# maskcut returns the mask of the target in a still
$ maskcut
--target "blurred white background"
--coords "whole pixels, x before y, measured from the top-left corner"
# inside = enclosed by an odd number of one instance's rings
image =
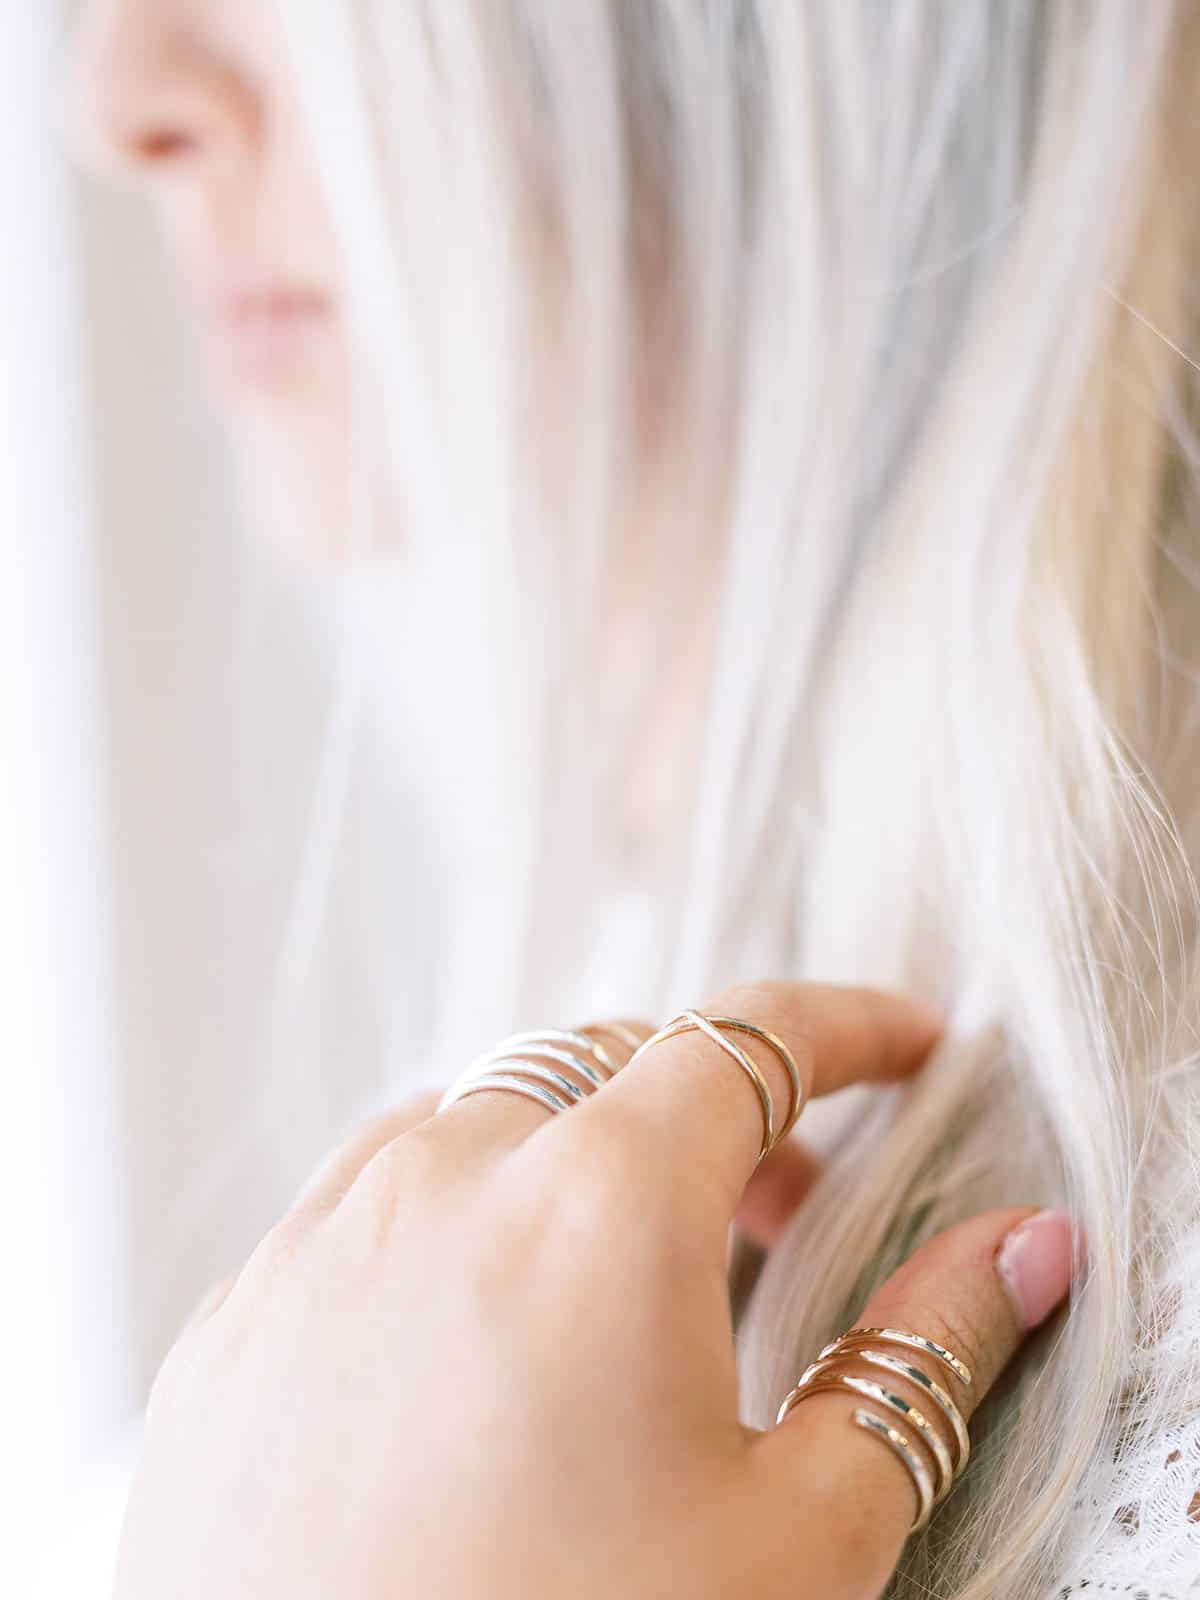
[[[348,857],[323,927],[328,958],[289,1015],[298,1089],[287,1117],[244,1115],[263,1050],[263,1002],[295,883],[328,706],[321,642],[326,578],[280,567],[239,528],[223,441],[199,385],[187,325],[149,216],[135,200],[87,185],[67,166],[52,117],[64,22],[52,4],[6,7],[0,90],[6,112],[0,178],[6,241],[0,261],[0,420],[7,561],[0,596],[0,960],[7,1097],[0,1213],[8,1294],[0,1341],[5,1377],[5,1454],[16,1470],[5,1491],[0,1594],[106,1595],[106,1570],[147,1387],[172,1335],[206,1286],[238,1264],[356,1110],[378,1062],[379,997],[419,1008],[424,981],[412,960],[388,975],[363,970],[345,914],[371,865]],[[371,830],[350,825],[343,853]]]

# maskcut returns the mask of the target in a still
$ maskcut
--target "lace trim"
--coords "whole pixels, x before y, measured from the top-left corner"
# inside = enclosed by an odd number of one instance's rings
[[[1098,1594],[1126,1596],[1126,1600],[1183,1600],[1185,1591],[1177,1589],[1167,1590],[1156,1587],[1151,1588],[1135,1583],[1109,1582],[1084,1578],[1059,1589],[1055,1593],[1055,1600],[1071,1600],[1077,1596]],[[1187,1593],[1200,1592],[1200,1576],[1188,1586]]]

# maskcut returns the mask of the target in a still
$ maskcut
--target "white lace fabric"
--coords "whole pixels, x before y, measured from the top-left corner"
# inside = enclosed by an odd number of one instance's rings
[[[1113,1470],[1113,1487],[1122,1504],[1106,1535],[1080,1575],[1058,1586],[1046,1600],[1103,1600],[1120,1595],[1125,1600],[1184,1600],[1200,1594],[1200,1409],[1190,1421],[1139,1446],[1128,1449]]]
[[[1129,1361],[1128,1393],[1144,1397],[1131,1407],[1118,1458],[1091,1471],[1078,1509],[1083,1524],[1104,1530],[1097,1543],[1045,1600],[1113,1600],[1193,1600],[1200,1595],[1200,1228],[1196,1220],[1197,1199],[1185,1161],[1186,1189],[1180,1186],[1180,1152],[1161,1144],[1149,1183],[1157,1197],[1143,1215],[1142,1226],[1163,1244],[1139,1300],[1156,1314],[1140,1319],[1145,1330]]]

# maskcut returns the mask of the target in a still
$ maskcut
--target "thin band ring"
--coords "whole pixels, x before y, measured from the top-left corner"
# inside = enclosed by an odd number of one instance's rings
[[[906,1347],[930,1355],[940,1362],[965,1386],[970,1387],[973,1381],[970,1369],[948,1349],[932,1340],[907,1330],[856,1326],[848,1330],[824,1348],[819,1354],[819,1359],[831,1354],[836,1350],[849,1350],[863,1343],[882,1343]]]
[[[591,1024],[578,1029],[554,1028],[517,1032],[475,1058],[443,1094],[438,1107],[439,1111],[472,1094],[495,1090],[524,1094],[552,1112],[564,1110],[600,1088],[621,1069],[621,1060],[593,1035],[593,1030],[609,1032],[635,1050],[640,1041],[633,1028],[621,1022]],[[578,1076],[578,1082],[550,1065],[550,1061]]]
[[[544,1044],[536,1034],[514,1036],[501,1045],[477,1058],[468,1069],[468,1074],[505,1061],[526,1061],[530,1059],[523,1053],[522,1046],[533,1056],[557,1062],[577,1073],[593,1088],[600,1088],[614,1074],[606,1067],[599,1070],[577,1053],[562,1049],[553,1044]]]
[[[954,1468],[956,1477],[965,1468],[970,1456],[970,1441],[966,1425],[961,1412],[949,1393],[921,1369],[902,1359],[871,1347],[845,1352],[856,1359],[903,1377],[921,1389],[934,1402],[953,1430],[957,1447],[957,1457]],[[805,1376],[826,1370],[833,1364],[819,1356],[799,1381],[803,1383]]]
[[[915,1450],[909,1438],[882,1418],[862,1407],[852,1413],[852,1423],[876,1435],[897,1455],[910,1474],[918,1500],[917,1512],[910,1527],[910,1534],[921,1531],[928,1522],[935,1503],[933,1484],[928,1469]]]
[[[526,1078],[504,1073],[490,1073],[474,1079],[460,1089],[452,1099],[459,1100],[479,1092],[499,1090],[518,1094],[535,1101],[554,1113],[567,1110],[573,1101],[563,1098],[553,1090]],[[448,1105],[454,1101],[445,1101]]]
[[[621,1066],[603,1045],[581,1030],[555,1028],[521,1032],[511,1035],[493,1050],[476,1059],[475,1065],[481,1065],[490,1058],[496,1058],[510,1048],[537,1047],[553,1058],[568,1064],[577,1064],[579,1060],[577,1054],[571,1061],[561,1047],[573,1047],[573,1051],[582,1051],[591,1056],[607,1080],[615,1075]],[[575,1067],[597,1086],[604,1080],[595,1076],[595,1070],[579,1064]]]
[[[776,1420],[780,1423],[802,1400],[819,1393],[847,1390],[874,1401],[915,1428],[922,1442],[929,1449],[939,1469],[934,1502],[939,1503],[949,1491],[955,1477],[955,1468],[948,1449],[936,1429],[923,1412],[902,1396],[878,1383],[833,1368],[810,1376],[795,1387],[782,1406]]]
[[[791,1093],[788,1114],[772,1143],[771,1148],[791,1131],[804,1107],[804,1091],[800,1072],[794,1054],[777,1034],[743,1019],[713,1015],[705,1016],[691,1010],[682,1014],[689,1018],[698,1018],[718,1028],[725,1028],[746,1034],[768,1045],[780,1061],[788,1077]],[[732,1041],[719,1040],[726,1048]],[[682,1026],[677,1031],[686,1031]]]
[[[715,1024],[699,1012],[687,1010],[664,1029],[661,1036],[667,1038],[686,1031],[699,1030],[712,1040],[724,1053],[731,1057],[754,1086],[759,1099],[764,1124],[762,1142],[759,1154],[760,1162],[774,1145],[775,1139],[774,1105],[768,1083],[758,1067],[742,1048],[722,1035]]]
[[[759,1101],[764,1130],[758,1158],[760,1162],[793,1127],[803,1108],[804,1101],[802,1080],[795,1058],[784,1042],[775,1034],[743,1019],[705,1015],[689,1008],[644,1041],[630,1059],[629,1065],[653,1045],[672,1036],[694,1030],[701,1031],[732,1059],[751,1082]],[[788,1114],[782,1126],[776,1131],[773,1097],[765,1077],[746,1051],[719,1032],[723,1028],[747,1034],[767,1044],[779,1058],[788,1076],[792,1093]]]
[[[560,1100],[564,1109],[578,1102],[590,1091],[543,1063],[516,1055],[502,1054],[480,1063],[444,1098],[444,1106],[483,1090],[498,1087],[495,1081],[498,1076],[542,1085]],[[483,1071],[483,1067],[516,1069],[507,1072]]]

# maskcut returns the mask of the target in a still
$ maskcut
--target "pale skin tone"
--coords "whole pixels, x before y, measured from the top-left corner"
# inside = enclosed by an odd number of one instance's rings
[[[759,1433],[739,1421],[727,1273],[730,1222],[768,1248],[819,1174],[817,1159],[794,1137],[759,1167],[760,1107],[745,1078],[710,1042],[693,1033],[665,1041],[582,1103],[557,1116],[511,1094],[475,1095],[436,1115],[432,1098],[398,1107],[332,1155],[240,1272],[204,1300],[169,1354],[150,1397],[144,1449],[122,1536],[118,1600],[315,1600],[393,1597],[734,1597],[864,1600],[879,1593],[898,1560],[916,1504],[910,1477],[884,1446],[848,1424],[849,1395],[814,1396],[777,1429]],[[184,280],[244,296],[226,313],[212,365],[247,482],[286,463],[295,504],[312,512],[309,547],[344,509],[345,419],[336,258],[267,0],[94,0],[85,7],[66,103],[74,140],[89,156],[152,185]],[[980,1215],[929,1242],[862,1307],[857,1322],[913,1329],[952,1347],[975,1371],[970,1392],[919,1356],[969,1417],[1031,1328],[1051,1313],[1068,1291],[1072,1250],[1067,1220],[1018,1208]],[[709,997],[699,1009],[743,1017],[778,1034],[793,1051],[811,1095],[918,1072],[943,1027],[938,1015],[900,996],[814,984],[764,982]],[[782,1108],[790,1091],[779,1061],[761,1046],[752,1051]]]

